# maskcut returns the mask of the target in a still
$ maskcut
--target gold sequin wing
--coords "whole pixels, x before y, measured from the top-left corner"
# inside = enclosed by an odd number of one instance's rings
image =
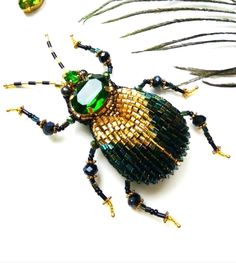
[[[185,121],[178,110],[165,100],[156,95],[127,88],[121,88],[116,90],[111,98],[113,107],[107,111],[95,118],[92,124],[92,132],[102,151],[108,160],[123,176],[132,181],[148,183],[156,183],[160,180],[165,178],[175,170],[178,164],[186,153],[189,137],[188,128]]]

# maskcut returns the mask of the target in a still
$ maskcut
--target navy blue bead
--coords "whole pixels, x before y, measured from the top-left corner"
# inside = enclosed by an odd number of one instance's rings
[[[206,117],[202,115],[195,115],[192,119],[193,124],[198,127],[200,127],[205,124],[206,120]]]
[[[101,52],[101,54],[100,52],[98,57],[100,62],[103,63],[107,61],[109,58],[110,60],[110,54],[108,52],[104,51]]]
[[[42,128],[45,135],[52,135],[54,133],[54,129],[55,125],[53,122],[46,122],[43,126],[43,128]]]
[[[84,173],[89,176],[94,176],[98,171],[97,165],[93,163],[87,163],[85,167],[83,169]]]
[[[162,86],[162,80],[159,76],[155,76],[152,81],[152,86],[158,88]]]
[[[128,198],[128,203],[131,207],[136,208],[139,204],[140,206],[141,201],[141,197],[140,195],[136,193],[132,193]]]

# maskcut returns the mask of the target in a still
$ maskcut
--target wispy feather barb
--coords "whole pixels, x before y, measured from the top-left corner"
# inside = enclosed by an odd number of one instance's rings
[[[190,74],[198,76],[187,81],[181,83],[177,86],[183,86],[202,79],[215,76],[231,76],[236,74],[236,67],[219,70],[209,70],[197,68],[189,67],[184,67],[176,66],[177,69],[184,70],[190,72]]]
[[[175,48],[179,48],[188,46],[200,44],[209,43],[206,39],[206,41],[193,42],[189,42],[176,45],[174,45],[174,44],[183,42],[189,40],[202,37],[217,35],[236,35],[236,32],[213,32],[209,33],[205,33],[193,35],[191,36],[165,42],[162,43],[154,46],[153,47],[138,51],[131,52],[134,53],[139,53],[147,51],[158,51],[167,50]],[[214,40],[217,42],[221,42],[225,40],[223,40]],[[235,40],[232,41],[235,42]]]
[[[235,88],[236,87],[236,83],[212,83],[207,81],[203,81],[203,83],[208,85],[211,86],[219,87],[228,88]]]
[[[130,33],[123,35],[122,38],[123,38],[134,35],[138,34],[151,30],[169,25],[173,24],[186,22],[201,21],[206,21],[221,22],[232,23],[236,23],[236,20],[232,19],[224,18],[211,18],[199,17],[197,18],[190,18],[176,19],[169,21],[167,21],[149,26],[141,29],[136,30]]]
[[[222,5],[226,5],[235,6],[236,4],[236,2],[234,1],[228,2],[216,0],[112,0],[108,1],[98,8],[82,18],[80,21],[87,20],[95,16],[97,16],[109,11],[113,10],[124,5],[133,3],[142,2],[185,2],[204,3],[212,3]],[[108,5],[112,3],[115,2],[120,2],[108,8],[104,9],[103,8]]]
[[[120,16],[120,17],[105,21],[104,23],[109,23],[119,21],[123,19],[126,19],[135,16],[141,15],[152,14],[168,12],[188,11],[210,12],[220,13],[231,14],[236,14],[236,11],[229,10],[223,9],[211,8],[193,7],[174,7],[172,8],[159,8],[143,10],[127,14],[128,15]]]

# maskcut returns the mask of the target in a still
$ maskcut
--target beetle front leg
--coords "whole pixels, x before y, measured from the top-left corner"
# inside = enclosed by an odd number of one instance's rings
[[[173,217],[170,216],[168,212],[164,213],[159,212],[157,209],[154,209],[145,205],[144,202],[144,201],[139,194],[134,191],[131,191],[131,184],[129,180],[125,180],[125,190],[127,195],[128,201],[128,203],[132,208],[136,209],[140,209],[150,214],[158,217],[163,219],[164,223],[168,222],[166,221],[170,221],[172,222],[179,228],[182,226],[178,223],[176,221]]]
[[[151,79],[144,79],[143,82],[136,87],[137,90],[143,90],[144,86],[148,84],[149,85],[157,89],[171,89],[182,94],[185,97],[187,97],[193,94],[198,88],[199,87],[194,87],[194,88],[190,90],[186,89],[182,89],[170,82],[168,82],[160,77],[161,76],[156,76]]]
[[[74,118],[71,116],[63,123],[60,125],[61,124],[56,124],[50,121],[44,120],[41,121],[39,117],[33,114],[25,109],[24,106],[22,106],[18,108],[8,109],[7,112],[11,112],[15,111],[20,115],[24,114],[25,115],[38,125],[43,131],[45,135],[51,135],[64,130],[65,129],[71,124],[75,122]]]
[[[206,117],[202,115],[199,115],[191,111],[185,111],[181,112],[182,116],[190,116],[194,125],[195,126],[201,129],[202,129],[203,132],[208,142],[211,146],[213,150],[213,153],[228,158],[230,158],[230,155],[228,154],[226,154],[221,151],[221,147],[216,145],[210,133],[209,132],[206,122]]]
[[[93,188],[98,195],[99,196],[104,200],[103,204],[108,206],[110,210],[111,216],[114,217],[115,215],[115,214],[112,202],[111,201],[111,197],[108,198],[102,191],[98,185],[96,181],[97,174],[98,170],[96,163],[95,165],[96,161],[94,160],[94,156],[96,151],[98,147],[94,140],[91,144],[91,149],[90,149],[88,158],[87,163],[83,169],[84,173],[87,175],[90,182]]]
[[[113,70],[113,67],[111,61],[110,54],[106,51],[104,51],[98,48],[95,48],[89,45],[83,45],[80,41],[76,41],[73,37],[73,35],[71,35],[71,37],[72,41],[75,49],[79,48],[90,51],[92,53],[96,55],[96,57],[98,57],[100,63],[101,63],[107,68],[105,72],[103,73],[106,74],[111,75]]]

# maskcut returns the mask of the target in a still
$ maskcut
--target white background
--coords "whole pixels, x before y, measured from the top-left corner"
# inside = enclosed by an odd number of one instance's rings
[[[105,194],[111,194],[117,217],[111,218],[107,207],[102,206],[102,202],[92,189],[82,170],[88,155],[90,141],[92,137],[86,127],[76,123],[65,131],[51,138],[44,136],[41,130],[25,116],[21,117],[14,113],[5,113],[6,108],[23,106],[43,119],[46,118],[55,122],[63,122],[67,116],[67,109],[60,92],[53,87],[37,87],[18,90],[8,90],[0,89],[0,223],[0,262],[235,262],[236,210],[235,206],[236,194],[236,184],[235,161],[236,154],[235,131],[235,90],[207,87],[200,82],[198,92],[187,100],[170,91],[161,94],[181,110],[193,110],[208,117],[208,126],[217,145],[221,145],[223,150],[233,156],[230,160],[211,154],[211,149],[201,132],[193,128],[189,120],[191,139],[190,149],[187,156],[177,172],[168,180],[155,186],[134,186],[144,198],[147,204],[164,212],[168,210],[183,226],[180,230],[170,223],[164,225],[161,220],[132,210],[127,204],[124,189],[124,180],[108,163],[99,151],[97,157],[99,169],[99,183]],[[82,24],[77,22],[82,16],[95,8],[105,1],[73,0],[62,1],[46,0],[44,6],[34,15],[25,16],[18,7],[17,1],[1,1],[0,16],[1,47],[0,52],[0,85],[17,81],[40,80],[61,80],[62,72],[52,58],[46,45],[44,34],[49,33],[54,49],[68,69],[86,69],[90,72],[102,73],[102,67],[93,55],[88,52],[73,49],[69,36],[72,33],[85,44],[89,44],[110,51],[114,68],[113,80],[118,84],[132,87],[138,84],[145,78],[150,78],[158,74],[175,84],[188,79],[191,75],[173,68],[177,65],[217,69],[235,66],[235,46],[231,44],[198,46],[182,49],[163,52],[155,52],[132,55],[131,51],[151,46],[160,42],[206,31],[231,31],[236,27],[232,24],[212,23],[203,22],[171,26],[125,39],[118,38],[123,34],[143,26],[174,18],[193,15],[192,13],[143,16],[108,25],[101,24],[107,17],[111,17],[145,7],[157,7],[156,3],[130,5]],[[232,82],[232,78],[220,82]]]

